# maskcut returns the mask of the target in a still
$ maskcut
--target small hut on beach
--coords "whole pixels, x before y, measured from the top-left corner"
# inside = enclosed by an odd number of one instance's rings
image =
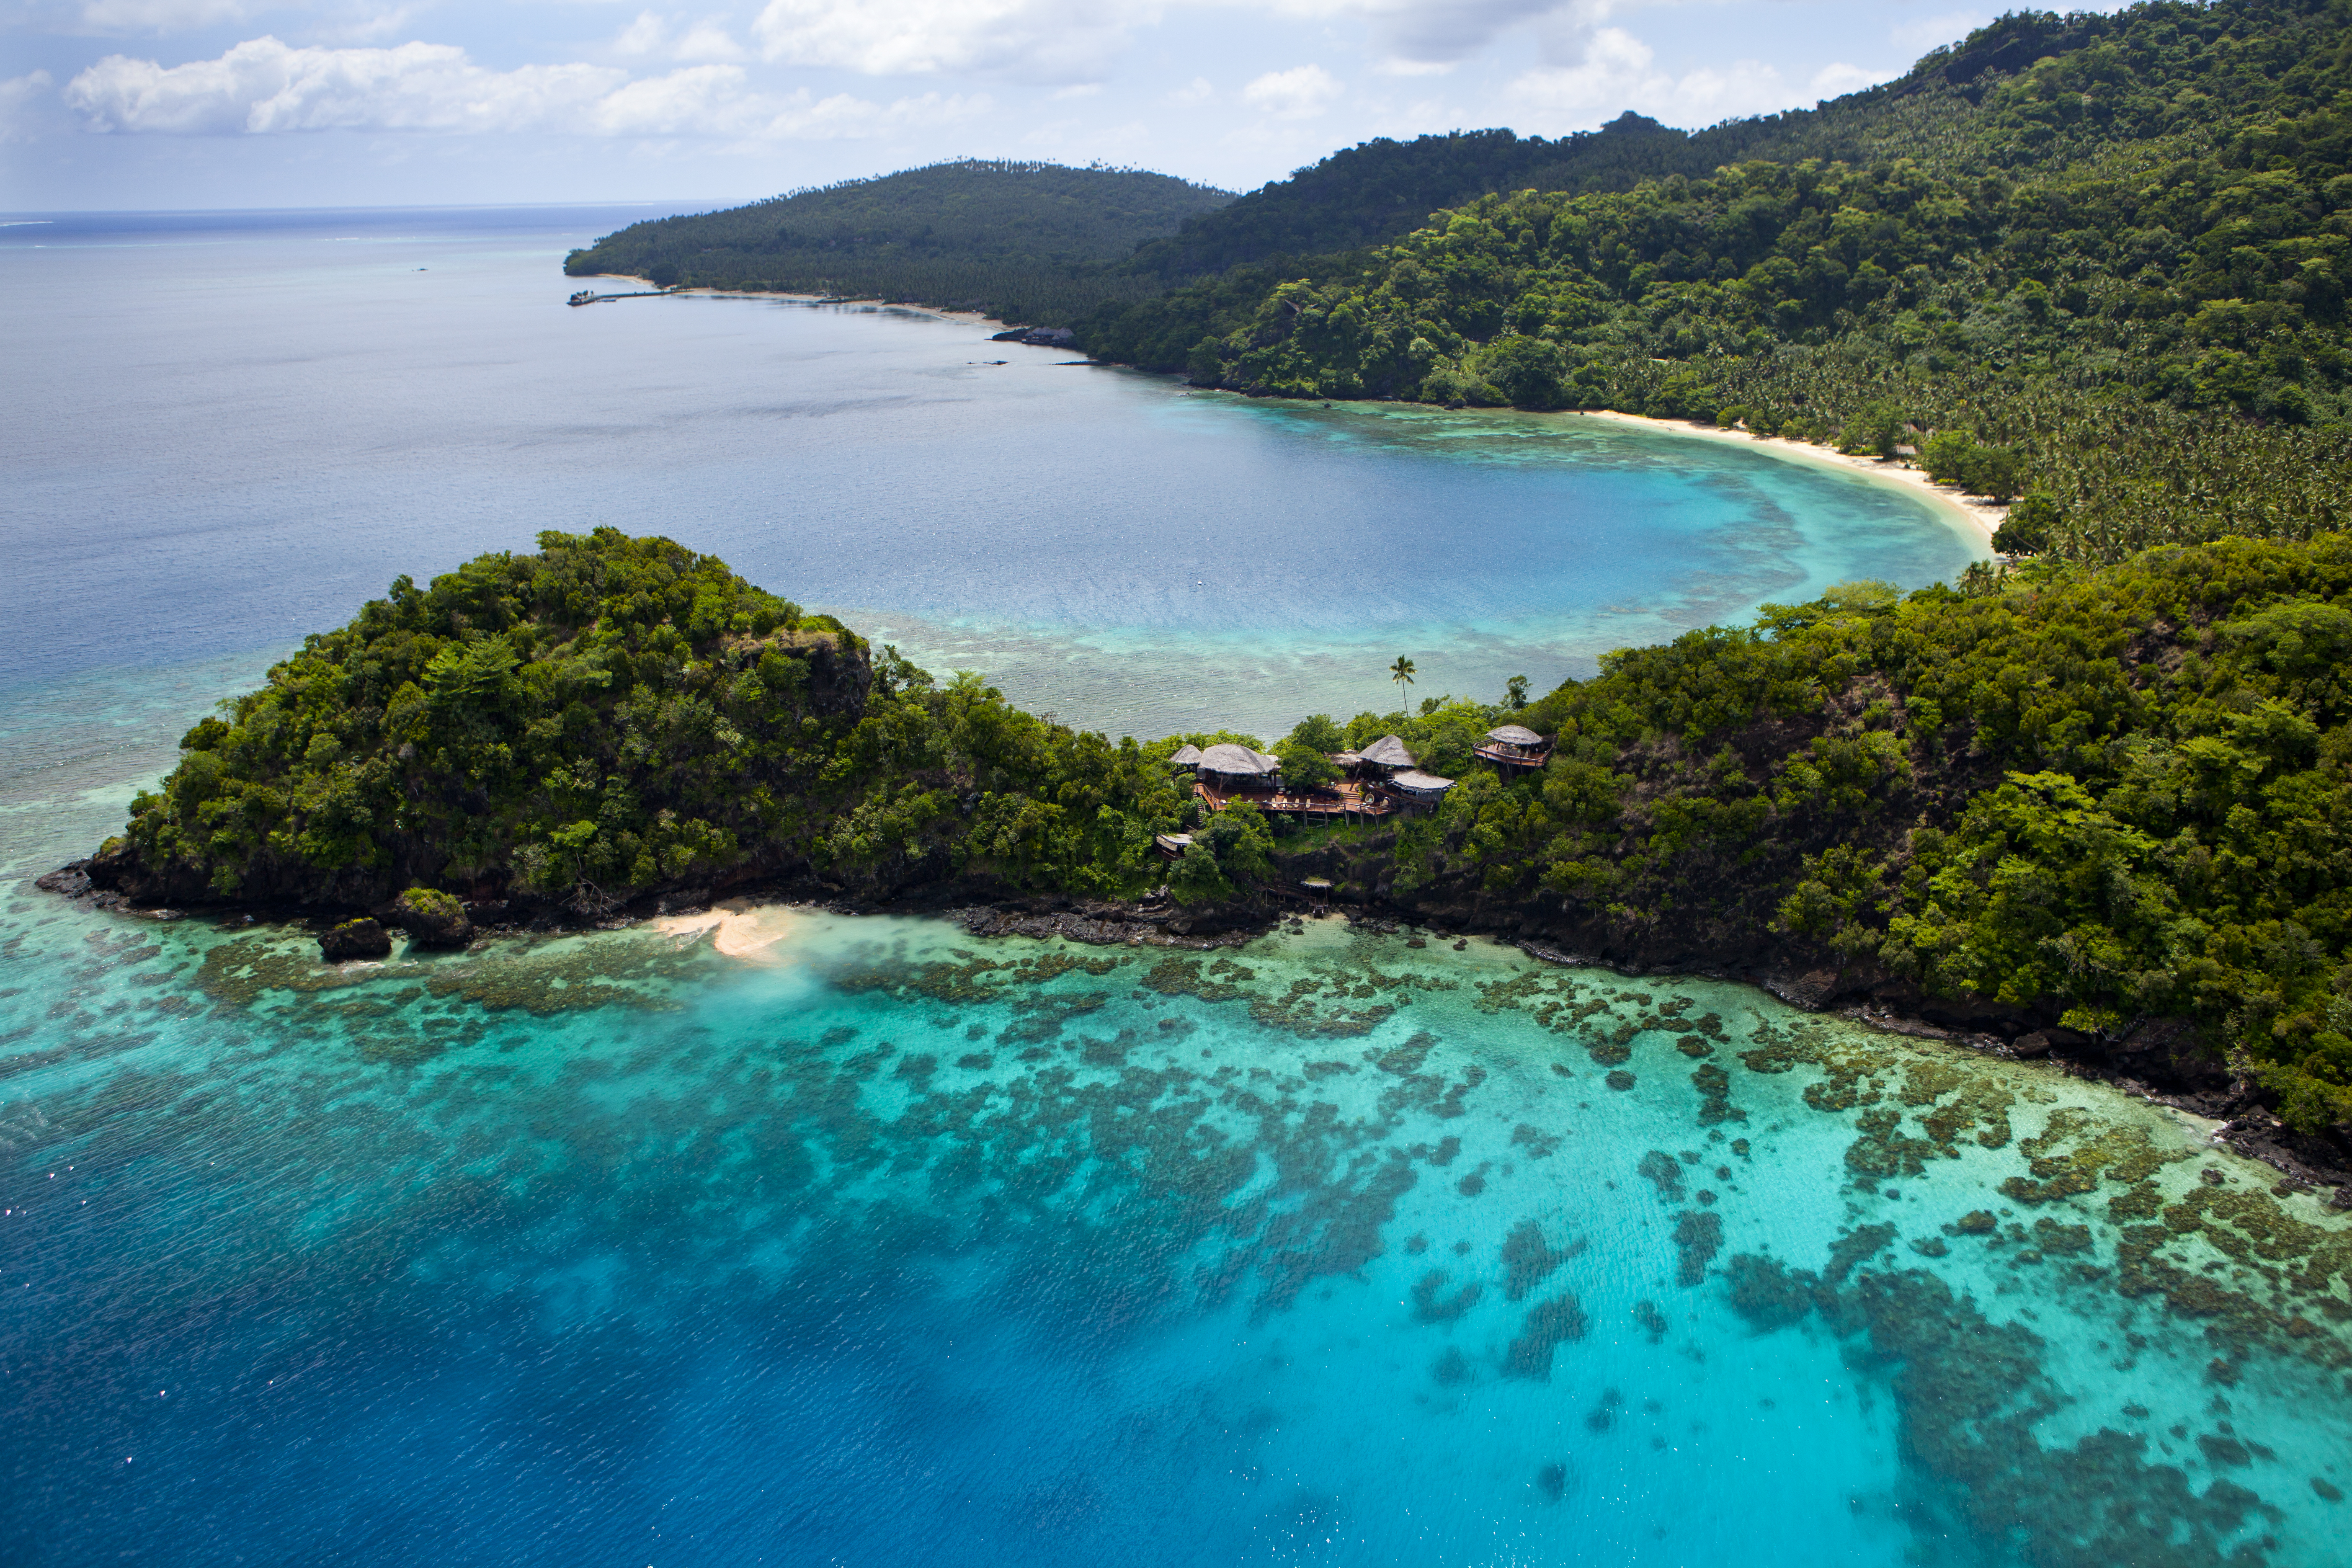
[[[1416,766],[1415,760],[1398,735],[1389,734],[1363,748],[1359,756],[1360,767],[1377,776],[1390,776],[1402,770],[1411,770]]]
[[[1185,769],[1196,769],[1202,756],[1202,749],[1190,743],[1185,743],[1168,758],[1171,765]]]
[[[1549,742],[1531,730],[1518,724],[1504,724],[1487,731],[1484,742],[1475,748],[1475,756],[1505,770],[1542,767],[1549,756]]]

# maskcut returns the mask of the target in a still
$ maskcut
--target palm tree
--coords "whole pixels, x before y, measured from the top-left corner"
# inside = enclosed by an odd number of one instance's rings
[[[1398,686],[1402,701],[1402,689],[1412,684],[1415,669],[1414,662],[1407,657],[1399,656],[1390,668],[1390,678]]]

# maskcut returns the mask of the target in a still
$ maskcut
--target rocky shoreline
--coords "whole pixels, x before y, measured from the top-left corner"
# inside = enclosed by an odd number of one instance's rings
[[[873,899],[809,878],[741,879],[717,887],[680,889],[594,919],[545,902],[470,901],[455,913],[407,911],[395,902],[373,912],[207,904],[204,915],[305,923],[317,931],[326,958],[372,957],[393,926],[409,929],[412,940],[444,948],[534,931],[628,928],[646,919],[696,912],[720,897],[804,904],[841,914],[914,914],[950,920],[976,938],[1059,939],[1089,945],[1147,945],[1202,952],[1239,946],[1309,915],[1344,917],[1353,928],[1422,942],[1482,937],[1507,942],[1547,964],[1609,969],[1628,978],[1688,975],[1752,985],[1802,1011],[1836,1014],[1876,1031],[1945,1041],[2004,1059],[2043,1060],[2066,1075],[2105,1082],[2123,1093],[2219,1123],[2210,1141],[2280,1171],[2280,1192],[2336,1187],[2332,1206],[2352,1210],[2352,1152],[2284,1125],[2249,1079],[2200,1048],[2192,1026],[2180,1019],[2141,1019],[2113,1039],[2095,1038],[1987,999],[1930,999],[1908,983],[1862,971],[1779,963],[1769,952],[1727,963],[1691,954],[1612,951],[1616,943],[1564,942],[1531,911],[1420,907],[1384,900],[1339,900],[1276,909],[1255,903],[1189,908],[1156,896],[1131,902],[1026,894],[952,879]],[[153,921],[188,918],[190,910],[142,903],[92,878],[93,862],[79,859],[36,879],[37,888],[96,908]]]

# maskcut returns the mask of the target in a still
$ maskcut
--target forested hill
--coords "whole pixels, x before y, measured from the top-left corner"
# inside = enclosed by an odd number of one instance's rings
[[[2006,545],[2103,560],[2150,543],[2241,534],[2300,536],[2345,522],[2352,474],[2346,388],[2352,353],[2343,297],[2352,278],[2352,30],[2345,0],[2224,0],[2213,5],[2148,4],[2109,16],[2012,16],[1925,59],[1904,79],[1759,131],[1743,157],[1701,177],[1674,174],[1622,190],[1482,195],[1379,250],[1225,272],[1133,307],[1100,310],[1080,326],[1090,353],[1253,393],[1535,407],[1611,407],[1836,440],[1853,451],[1918,450],[1935,470],[1997,497],[2031,496]]]
[[[1726,163],[1751,158],[1869,160],[1918,151],[1937,139],[1942,121],[1968,112],[1991,86],[2045,55],[2078,49],[2105,37],[2107,17],[2015,13],[1958,44],[1936,51],[1900,79],[1804,110],[1724,121],[1696,132],[1680,131],[1628,110],[1600,130],[1549,140],[1497,129],[1425,135],[1406,142],[1382,137],[1339,152],[1209,213],[1186,219],[1176,234],[1143,244],[1129,265],[1171,283],[1244,265],[1349,252],[1397,240],[1423,226],[1433,212],[1460,206],[1483,195],[1528,189],[1573,195],[1622,190],[1675,174],[1703,178]]]
[[[1769,134],[1777,121],[1744,121],[1694,136],[1629,111],[1601,130],[1550,141],[1497,129],[1425,135],[1403,143],[1384,137],[1341,151],[1212,212],[1186,219],[1176,234],[1143,244],[1129,266],[1170,282],[1247,263],[1357,249],[1391,241],[1423,225],[1430,214],[1494,192],[1524,188],[1574,191],[1628,188],[1644,179],[1676,173],[1705,173],[1725,159],[1729,150]]]
[[[1133,300],[1158,291],[1157,283],[1107,268],[1143,242],[1171,233],[1185,219],[1228,203],[1231,194],[1148,171],[961,160],[801,192],[737,208],[637,223],[567,257],[565,271],[575,276],[618,274],[647,278],[662,287],[679,285],[877,298],[981,310],[1002,318],[1056,325],[1107,300]]]

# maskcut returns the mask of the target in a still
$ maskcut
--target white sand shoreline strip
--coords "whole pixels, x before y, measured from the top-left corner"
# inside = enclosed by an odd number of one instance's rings
[[[1760,447],[1784,458],[1832,466],[1898,486],[1927,499],[1942,515],[1978,542],[1989,548],[1993,531],[2006,517],[2006,508],[1932,480],[1923,471],[1902,461],[1849,456],[1814,444],[1777,437],[1764,437],[1743,431],[1602,410],[1590,410],[1579,416],[1635,425],[1681,436],[1732,441]]]

